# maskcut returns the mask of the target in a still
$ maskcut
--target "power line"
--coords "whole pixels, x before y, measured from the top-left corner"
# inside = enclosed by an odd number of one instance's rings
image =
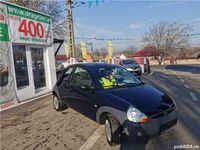
[[[112,38],[98,37],[74,37],[77,39],[85,39],[92,40],[105,41],[109,40],[116,41],[132,41],[135,39],[133,38],[129,38],[131,37],[126,38],[122,38],[118,37]],[[187,34],[183,35],[186,36],[196,38],[200,38],[200,33],[192,33],[191,34]]]
[[[79,37],[74,37],[77,39],[83,39],[92,40],[105,41],[111,40],[114,41],[132,41],[135,39],[133,38],[118,38],[120,37],[114,38],[110,38],[96,37],[83,37],[85,38]]]
[[[81,36],[80,39],[85,39],[81,33],[75,22],[74,23],[75,27],[77,30],[80,36]],[[76,40],[76,37],[75,38]]]

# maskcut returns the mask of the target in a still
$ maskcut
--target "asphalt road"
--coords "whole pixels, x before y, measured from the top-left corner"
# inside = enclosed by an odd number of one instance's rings
[[[200,73],[199,66],[194,65],[190,66],[184,65],[186,66],[172,66],[152,67],[152,73],[148,75],[143,75],[142,78],[145,82],[159,88],[169,94],[176,102],[178,109],[179,119],[178,124],[158,137],[156,137],[146,142],[129,142],[123,137],[121,144],[111,148],[107,143],[103,127],[71,109],[68,109],[62,112],[55,112],[52,105],[52,98],[51,96],[35,101],[28,103],[1,113],[0,137],[1,141],[0,149],[9,150],[15,150],[44,149],[63,150],[67,149],[71,150],[84,149],[90,149],[94,150],[98,149],[103,150],[116,149],[132,149],[164,150],[173,149],[177,146],[187,144],[200,147]]]

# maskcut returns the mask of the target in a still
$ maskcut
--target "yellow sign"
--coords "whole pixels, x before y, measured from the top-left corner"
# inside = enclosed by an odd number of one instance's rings
[[[83,59],[84,59],[88,62],[93,62],[93,60],[89,53],[88,52],[86,48],[86,47],[85,43],[81,41],[80,43],[80,47],[82,54]]]

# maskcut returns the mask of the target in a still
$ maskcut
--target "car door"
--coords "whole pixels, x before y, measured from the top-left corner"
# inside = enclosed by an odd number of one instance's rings
[[[69,96],[71,95],[69,95],[70,89],[70,81],[71,75],[73,71],[74,68],[72,67],[70,67],[65,70],[64,71],[61,77],[61,78],[58,83],[58,87],[60,98],[62,101],[64,103],[68,106],[70,107],[70,104],[68,102],[70,98]]]
[[[96,110],[94,96],[94,92],[92,88],[90,87],[93,87],[93,82],[91,77],[88,71],[81,67],[77,67],[73,73],[72,76],[71,81],[70,85],[71,83],[70,93],[69,91],[70,97],[69,102],[71,107],[77,111],[90,118],[91,119],[95,120],[96,118]]]

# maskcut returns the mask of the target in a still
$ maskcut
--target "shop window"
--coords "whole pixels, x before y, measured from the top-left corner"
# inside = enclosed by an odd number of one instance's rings
[[[44,63],[43,48],[31,48],[32,64],[32,68],[33,72],[34,80],[35,89],[38,89],[46,86],[45,68],[45,67]]]
[[[14,59],[15,71],[16,77],[17,89],[21,89],[29,85],[28,71],[27,64],[27,60],[25,46],[23,45],[13,45],[13,55]]]

